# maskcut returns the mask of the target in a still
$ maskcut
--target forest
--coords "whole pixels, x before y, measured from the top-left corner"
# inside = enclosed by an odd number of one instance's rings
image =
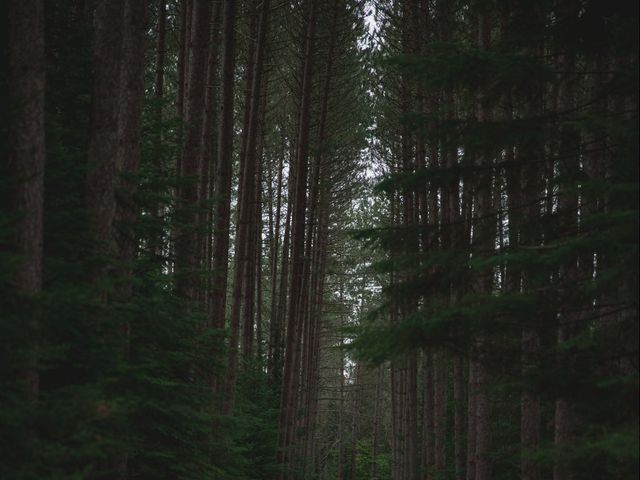
[[[639,476],[639,242],[638,1],[628,0],[6,0],[0,6],[0,480],[632,480]]]

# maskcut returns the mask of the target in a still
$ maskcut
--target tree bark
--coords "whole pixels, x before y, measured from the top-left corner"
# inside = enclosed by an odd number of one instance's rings
[[[484,355],[487,344],[486,334],[482,331],[476,338],[476,354],[478,358],[475,369],[475,430],[476,434],[475,457],[475,480],[489,480],[491,476],[491,466],[489,457],[491,424],[490,401],[487,389],[489,378]],[[476,173],[475,194],[475,203],[477,207],[477,238],[474,233],[473,248],[481,255],[488,255],[494,250],[495,226],[494,216],[492,208],[492,197],[491,188],[492,170],[487,168],[493,161],[487,155],[482,153],[477,160],[477,165],[482,173]],[[480,15],[478,19],[478,43],[481,50],[490,48],[491,30],[491,23],[488,15]],[[493,273],[480,271],[475,282],[475,292],[486,296],[492,292],[493,284]],[[478,108],[478,122],[484,122],[491,119],[491,111],[486,98],[480,97]]]
[[[87,202],[91,216],[92,230],[98,252],[105,256],[110,256],[115,253],[114,222],[116,211],[116,204],[114,187],[116,166],[115,161],[118,155],[119,143],[118,135],[119,129],[119,121],[121,77],[120,71],[122,51],[124,0],[102,0],[97,3],[95,16],[96,28],[94,48],[94,78],[90,134],[88,150],[88,169],[86,183]],[[102,275],[104,271],[93,272],[94,277]]]
[[[260,16],[257,45],[255,55],[250,98],[250,111],[247,126],[247,143],[244,155],[244,172],[239,190],[239,215],[237,224],[236,251],[234,261],[231,320],[231,343],[229,353],[227,387],[228,409],[232,410],[238,365],[237,352],[240,328],[243,281],[246,272],[250,270],[250,257],[255,255],[255,251],[250,251],[251,241],[251,225],[255,219],[255,212],[252,208],[256,192],[256,170],[258,134],[264,59],[266,48],[268,26],[270,9],[269,0],[263,0]],[[251,353],[253,325],[252,315],[246,315],[247,320],[244,325],[243,346],[244,357],[248,360]],[[245,300],[245,308],[249,308],[249,303],[254,300],[248,296]],[[245,289],[248,285],[244,282]]]
[[[176,234],[176,291],[179,296],[192,302],[196,301],[199,288],[198,270],[201,262],[198,231],[199,225],[197,209],[200,203],[199,181],[204,147],[202,133],[205,117],[204,103],[202,100],[205,96],[205,84],[211,23],[211,0],[193,0],[187,72],[187,86],[186,99],[183,113],[185,126],[180,175],[184,178],[185,184],[178,190],[180,229]]]
[[[42,290],[43,208],[45,155],[45,67],[44,2],[40,0],[12,0],[9,5],[9,64],[8,87],[15,109],[11,111],[10,143],[7,159],[10,174],[18,181],[12,192],[11,207],[19,216],[15,231],[14,250],[19,259],[13,282],[17,291],[26,296],[37,296]],[[37,364],[37,345],[32,344],[33,351],[25,368],[24,377],[27,396],[31,401],[38,397],[39,383]],[[37,325],[31,320],[28,325],[28,329],[36,329]]]
[[[300,328],[298,317],[303,269],[304,241],[309,139],[310,130],[311,100],[315,30],[315,21],[316,4],[315,0],[310,0],[305,40],[305,48],[303,72],[302,93],[300,108],[299,130],[297,144],[295,178],[295,196],[292,203],[292,233],[291,237],[292,249],[291,260],[292,264],[287,321],[286,345],[281,406],[281,419],[279,427],[279,448],[287,448],[290,440],[294,423],[294,410],[296,403],[297,379],[297,371],[298,361],[297,357]]]
[[[223,12],[222,90],[221,91],[222,105],[218,138],[217,173],[215,181],[214,193],[216,197],[216,203],[214,217],[213,270],[215,280],[211,293],[211,315],[210,324],[215,328],[224,328],[225,321],[230,217],[231,183],[232,176],[233,122],[235,52],[235,30],[236,2],[232,0],[224,0]]]
[[[444,351],[439,349],[434,352],[433,367],[434,365],[434,416],[435,420],[434,431],[435,475],[435,479],[445,475],[446,467],[446,448],[447,426],[447,410],[446,405],[448,370],[448,360]]]
[[[184,112],[184,108],[187,80],[187,69],[189,50],[191,15],[191,6],[192,0],[181,0],[179,4],[180,6],[180,36],[177,66],[177,79],[176,108],[178,117],[182,119]],[[178,165],[178,172],[181,170]]]
[[[132,276],[132,264],[135,259],[138,239],[134,232],[134,225],[138,212],[134,197],[137,187],[135,175],[138,171],[141,157],[142,135],[142,118],[144,98],[144,53],[147,10],[145,2],[133,0],[125,0],[122,54],[120,76],[120,88],[119,127],[118,132],[119,142],[116,160],[116,170],[119,176],[116,180],[117,189],[116,193],[117,203],[116,207],[118,254],[119,259],[123,265],[125,281]],[[121,300],[131,295],[131,285],[128,281],[119,292]]]

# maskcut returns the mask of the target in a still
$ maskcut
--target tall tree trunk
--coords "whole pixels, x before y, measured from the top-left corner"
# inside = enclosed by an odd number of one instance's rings
[[[202,133],[202,161],[201,159],[199,194],[203,208],[201,215],[198,246],[200,248],[203,261],[202,269],[207,271],[205,286],[199,296],[200,303],[209,316],[209,325],[210,327],[211,299],[209,294],[215,281],[210,273],[212,269],[213,216],[214,210],[211,205],[217,166],[217,147],[218,143],[217,132],[219,95],[220,31],[222,16],[222,3],[214,0],[213,5],[206,78],[205,109]]]
[[[135,176],[140,165],[142,140],[142,119],[144,95],[144,56],[146,21],[146,3],[134,0],[125,0],[123,39],[123,48],[120,75],[121,76],[118,138],[119,136],[118,154],[116,160],[116,170],[119,175],[116,194],[117,202],[116,208],[118,257],[124,268],[122,273],[127,281],[132,274],[132,263],[135,257],[138,240],[134,232],[134,223],[138,213],[134,198],[137,188]],[[120,289],[119,296],[121,300],[130,297],[132,284],[128,282]]]
[[[260,108],[264,59],[266,48],[268,24],[270,9],[269,0],[263,0],[260,16],[258,36],[255,55],[250,98],[250,112],[247,127],[247,143],[244,155],[244,174],[241,178],[242,182],[239,189],[239,213],[237,228],[232,297],[231,326],[231,342],[229,353],[227,388],[228,409],[232,410],[237,372],[237,354],[240,326],[240,320],[243,283],[245,272],[249,270],[250,258],[255,255],[255,251],[250,251],[251,239],[251,225],[255,219],[255,211],[252,207],[255,201],[257,148]],[[251,352],[253,320],[251,315],[247,315],[248,320],[244,326],[243,350],[247,359]],[[248,308],[248,302],[252,302],[253,298],[246,298],[245,308]]]
[[[455,476],[456,480],[465,480],[465,448],[464,444],[465,434],[465,424],[464,405],[465,399],[464,376],[464,368],[463,359],[459,356],[455,356],[453,360],[454,404],[454,454]]]
[[[216,198],[214,217],[213,272],[215,276],[214,286],[211,290],[211,313],[210,324],[215,328],[224,328],[225,320],[229,239],[231,190],[232,169],[234,84],[235,62],[235,30],[236,2],[232,0],[224,0],[223,15],[222,90],[221,89],[222,106],[218,138],[217,172],[214,191]]]
[[[8,87],[11,97],[15,102],[15,110],[11,111],[10,143],[7,159],[10,173],[18,182],[12,194],[11,207],[19,216],[15,232],[14,249],[20,259],[13,281],[17,291],[27,296],[37,296],[42,290],[43,207],[45,156],[45,71],[44,2],[40,0],[12,0],[9,5],[9,66]],[[38,397],[39,381],[37,367],[37,345],[32,344],[33,353],[29,357],[24,374],[27,397],[33,401]],[[32,319],[26,327],[33,329],[37,328]]]
[[[378,366],[378,373],[376,381],[376,390],[374,403],[373,424],[371,454],[371,480],[378,480],[378,462],[377,458],[378,452],[378,437],[380,420],[381,394],[384,375],[384,370],[382,366]]]
[[[471,357],[468,367],[468,397],[467,420],[467,455],[466,480],[476,480],[476,442],[477,438],[476,433],[476,410],[477,388],[476,371],[477,373],[477,361]]]
[[[433,356],[430,350],[423,350],[423,448],[422,470],[425,479],[431,479],[435,465],[434,430],[434,425],[435,421],[434,416],[434,394],[433,363]]]
[[[446,450],[447,428],[447,400],[448,360],[446,354],[440,348],[434,352],[433,364],[434,368],[434,414],[435,422],[434,428],[435,475],[435,479],[445,475],[446,467]]]
[[[277,310],[278,301],[277,300],[279,243],[280,233],[281,214],[283,177],[283,167],[285,144],[284,133],[282,139],[282,150],[278,158],[278,167],[276,193],[276,208],[271,237],[271,256],[270,260],[271,266],[271,292],[269,333],[269,355],[270,363],[269,367],[274,384],[278,384],[280,380],[281,358],[281,326],[279,321],[280,317]]]
[[[158,6],[158,12],[154,79],[153,86],[153,92],[156,104],[155,106],[154,117],[156,132],[155,142],[156,146],[162,146],[164,141],[163,110],[163,104],[165,92],[165,68],[167,52],[166,32],[167,4],[166,0],[160,0]],[[157,202],[152,208],[151,214],[158,223],[154,230],[149,234],[148,247],[148,252],[152,255],[158,257],[162,255],[161,227],[159,225],[160,218],[162,218],[164,207],[161,202]],[[158,171],[163,172],[162,156],[158,153],[157,155]]]
[[[491,424],[490,401],[487,389],[489,381],[489,377],[484,358],[484,351],[487,347],[486,334],[480,333],[476,342],[478,360],[475,369],[475,430],[476,434],[475,457],[475,480],[489,480],[491,476],[491,466],[489,457]],[[480,254],[488,255],[494,249],[495,223],[491,203],[492,199],[491,188],[492,170],[486,167],[491,165],[491,159],[485,154],[481,154],[477,164],[482,174],[476,173],[476,179],[477,231],[477,236],[474,240],[473,245]],[[480,15],[478,21],[479,45],[481,49],[488,49],[490,45],[491,31],[491,23],[488,15]],[[486,295],[492,293],[493,276],[492,272],[480,272],[476,281],[475,289],[477,294]],[[478,120],[482,122],[489,121],[491,117],[490,109],[487,103],[487,99],[480,97],[478,111]]]
[[[176,108],[178,117],[183,119],[187,79],[187,68],[189,52],[191,16],[191,5],[193,0],[181,0],[179,4],[180,22],[180,35],[177,68],[177,89]],[[178,167],[178,172],[181,170]]]
[[[204,148],[202,133],[205,120],[204,97],[211,23],[211,2],[207,0],[193,0],[187,72],[187,89],[184,116],[185,133],[181,157],[181,168],[180,175],[185,178],[186,184],[178,190],[180,229],[176,235],[176,292],[183,298],[195,302],[200,287],[198,273],[201,253],[198,240],[199,216],[196,210],[200,203],[199,186]]]
[[[115,254],[114,222],[116,211],[116,203],[114,190],[116,161],[119,146],[118,131],[121,79],[120,70],[122,49],[124,0],[102,0],[97,3],[95,17],[96,29],[94,47],[94,81],[92,99],[91,125],[88,152],[88,168],[86,184],[87,201],[91,217],[93,237],[101,254],[108,256]],[[93,272],[94,277],[102,275],[103,271]]]
[[[560,129],[560,160],[558,166],[559,172],[565,184],[561,185],[558,197],[558,212],[565,228],[578,230],[579,226],[579,198],[573,189],[580,173],[580,133],[569,122]],[[575,477],[572,466],[563,457],[562,452],[574,441],[576,417],[569,400],[563,395],[556,399],[554,417],[554,441],[559,457],[553,469],[553,480],[571,480]],[[562,349],[563,344],[570,341],[577,335],[581,312],[577,311],[559,312],[557,339],[558,346]],[[563,112],[572,112],[576,107],[574,79],[566,78],[558,90],[558,104]],[[573,285],[579,281],[581,266],[577,255],[571,254],[561,267],[559,277],[567,285]],[[559,360],[564,368],[571,372],[574,364],[574,355],[571,351],[558,353]],[[569,52],[560,59],[562,71],[572,72],[576,67],[576,60]],[[568,2],[575,10],[566,13],[577,15],[577,2]]]
[[[262,293],[263,289],[262,284],[262,272],[263,242],[262,235],[263,231],[262,208],[263,195],[262,194],[262,180],[263,174],[262,153],[260,153],[258,163],[259,163],[256,181],[255,223],[256,227],[254,234],[255,250],[254,268],[255,280],[255,301],[256,305],[255,310],[256,338],[256,356],[261,366],[263,355],[263,343],[264,345],[263,335],[262,306],[263,302]]]
[[[521,244],[534,247],[540,240],[533,235],[532,224],[539,222],[541,216],[539,198],[543,195],[542,188],[543,178],[537,163],[545,154],[543,148],[535,142],[529,142],[520,147],[516,161],[517,175],[509,198],[513,197],[513,206],[509,215],[509,232],[513,221],[515,235],[510,234],[509,243],[511,248],[517,247]],[[540,464],[533,458],[540,446],[541,438],[541,399],[533,386],[525,383],[521,398],[521,474],[522,480],[541,480]],[[531,323],[538,319],[526,319],[522,329],[521,348],[522,374],[526,383],[531,381],[526,377],[539,366],[541,338],[537,325]],[[514,276],[511,280],[510,288],[512,292],[531,294],[537,287],[534,276],[514,269]],[[543,92],[533,88],[527,100],[526,115],[532,119],[541,115],[542,111]],[[526,219],[526,228],[518,221],[516,209],[521,210]],[[534,54],[540,54],[542,49],[538,49]]]
[[[315,21],[316,4],[315,0],[310,0],[305,39],[305,47],[299,129],[297,144],[295,176],[295,196],[292,203],[292,233],[291,237],[292,249],[291,260],[292,264],[291,275],[291,284],[287,317],[287,333],[281,407],[281,417],[279,427],[279,448],[287,448],[294,424],[294,410],[296,403],[297,379],[297,354],[300,328],[299,321],[300,287],[302,282],[303,266],[305,222],[307,178],[311,107],[311,99],[315,32]]]
[[[159,99],[163,97],[164,93],[164,80],[166,52],[166,27],[167,5],[166,0],[160,0],[158,6],[157,38],[156,47],[155,73],[154,80],[154,95]]]

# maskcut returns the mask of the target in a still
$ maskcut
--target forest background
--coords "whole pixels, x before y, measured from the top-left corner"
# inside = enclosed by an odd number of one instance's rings
[[[568,480],[638,477],[638,4],[632,0],[304,0],[289,2],[262,0],[11,0],[0,5],[0,343],[0,479],[345,479]]]

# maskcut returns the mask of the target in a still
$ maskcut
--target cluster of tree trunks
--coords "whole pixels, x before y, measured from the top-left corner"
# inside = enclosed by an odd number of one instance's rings
[[[154,7],[138,0],[99,0],[95,2],[91,110],[84,195],[89,217],[95,268],[87,274],[100,303],[125,302],[131,295],[135,260],[144,247],[162,258],[175,295],[205,320],[202,330],[229,331],[224,344],[211,353],[222,369],[210,373],[211,402],[220,401],[225,415],[234,415],[239,377],[254,368],[266,371],[279,393],[277,448],[281,479],[311,478],[321,472],[325,457],[318,431],[322,419],[321,354],[330,349],[323,335],[336,204],[350,202],[340,178],[347,162],[336,152],[345,128],[339,97],[351,86],[347,64],[356,47],[354,5],[342,0],[305,0],[288,5],[262,0],[159,0]],[[457,145],[427,138],[398,120],[384,158],[391,174],[447,170],[446,180],[428,178],[423,189],[402,188],[390,195],[387,222],[400,232],[391,258],[462,251],[467,264],[518,248],[543,248],[549,234],[531,226],[553,215],[563,232],[580,232],[582,214],[604,211],[605,195],[571,188],[585,172],[594,177],[615,170],[606,157],[607,141],[564,121],[550,145],[528,140],[497,153],[489,147],[467,152]],[[442,340],[404,352],[374,371],[340,353],[332,372],[338,393],[336,446],[339,479],[356,477],[359,444],[368,421],[371,439],[370,478],[379,478],[379,455],[389,446],[394,480],[440,479],[453,470],[456,480],[489,480],[495,416],[492,387],[501,367],[491,364],[498,334],[474,328],[463,350]],[[10,245],[19,262],[11,282],[26,299],[38,296],[42,287],[45,144],[45,1],[11,0],[9,7],[8,89],[11,97],[8,160],[2,167],[14,180],[7,203],[18,218]],[[604,66],[597,61],[587,86],[573,76],[578,60],[572,51],[556,51],[541,41],[528,55],[551,55],[560,76],[551,93],[537,87],[497,94],[486,84],[476,88],[471,101],[448,88],[428,88],[402,71],[387,93],[399,117],[441,115],[443,121],[466,120],[482,125],[518,117],[536,118],[548,110],[558,117],[585,108],[578,93],[597,97],[602,87]],[[387,319],[392,326],[436,305],[454,307],[463,296],[489,297],[497,292],[516,296],[552,286],[582,285],[596,277],[602,261],[597,250],[571,254],[544,283],[514,262],[467,270],[454,277],[431,266],[428,278],[446,277],[447,283],[430,282],[421,294],[393,304]],[[455,42],[464,24],[464,38],[480,55],[493,53],[507,22],[486,11],[457,13],[448,1],[411,0],[383,5],[389,25],[389,45],[402,55],[425,55],[426,42]],[[146,42],[151,18],[157,19],[152,91],[158,144],[163,142],[166,93],[171,92],[180,126],[180,148],[170,167],[177,173],[172,206],[158,204],[144,213],[136,203],[143,144]],[[584,330],[588,314],[610,317],[600,298],[588,299],[577,309],[547,313],[550,318],[518,320],[518,373],[523,379],[536,371],[545,339],[538,324],[552,323],[559,365],[572,367],[576,361],[569,346]],[[523,480],[541,480],[543,473],[535,455],[544,440],[543,399],[533,388],[519,392],[520,473]],[[566,394],[553,399],[552,437],[559,451],[570,448],[579,420]],[[32,343],[23,373],[26,399],[38,400],[38,345]],[[289,86],[276,85],[276,56],[285,37],[296,63]],[[171,219],[171,229],[142,239],[133,227],[142,213]],[[168,26],[179,23],[175,78],[168,82],[165,71],[172,62]],[[552,468],[554,480],[574,479],[573,467],[560,456]],[[623,115],[624,100],[603,98],[592,106]],[[560,2],[558,15],[576,20],[581,14],[578,2]],[[390,274],[390,285],[411,284],[415,272]],[[383,442],[385,394],[389,394],[391,433]],[[125,476],[127,455],[108,460]],[[360,415],[368,403],[374,408],[371,422]],[[348,303],[340,282],[338,301]],[[531,5],[530,17],[540,12]]]
[[[563,221],[563,232],[580,230],[580,218],[601,201],[571,187],[585,173],[595,179],[603,156],[584,154],[584,134],[569,122],[563,122],[556,139],[545,145],[529,139],[498,153],[482,146],[470,153],[445,141],[441,143],[405,126],[411,123],[403,119],[410,115],[438,116],[444,122],[468,117],[482,126],[516,118],[537,119],[546,111],[561,116],[580,110],[575,52],[552,52],[555,68],[564,75],[550,93],[538,84],[529,87],[514,105],[513,90],[497,94],[489,82],[475,87],[475,104],[469,105],[468,98],[451,88],[430,88],[419,82],[411,83],[416,74],[409,68],[396,73],[391,104],[401,120],[386,152],[390,174],[433,169],[435,179],[426,181],[426,189],[397,187],[389,198],[388,223],[396,228],[403,243],[391,248],[390,257],[440,251],[467,252],[468,259],[480,259],[521,247],[525,249],[544,248],[546,234],[538,223],[555,215]],[[496,420],[493,376],[502,374],[505,367],[492,363],[498,338],[479,329],[473,332],[466,352],[445,342],[394,358],[389,369],[393,431],[391,446],[393,457],[393,479],[442,478],[454,471],[456,479],[483,480],[492,478],[492,437]],[[385,13],[390,26],[387,40],[396,54],[427,57],[426,42],[469,42],[472,50],[491,52],[507,25],[509,13],[495,19],[489,7],[472,16],[455,17],[450,2],[429,3],[417,0],[392,6]],[[493,268],[475,269],[445,284],[428,283],[429,291],[418,298],[396,300],[389,321],[394,324],[435,302],[454,306],[460,297],[474,295],[481,298],[498,293],[524,295],[565,282],[580,284],[594,275],[594,252],[571,256],[546,283],[509,261]],[[521,456],[520,467],[521,479],[533,480],[542,478],[543,467],[536,455],[543,441],[542,399],[533,387],[525,387],[520,396],[519,423]],[[542,331],[549,324],[550,318],[530,318],[521,321],[519,374],[526,379],[540,366]],[[562,349],[580,334],[596,300],[591,298],[570,312],[549,313],[557,319],[556,348]],[[553,440],[559,452],[571,448],[578,420],[569,399],[560,396],[553,407]],[[559,458],[553,469],[554,480],[575,478],[569,461]],[[576,2],[565,2],[559,8],[559,15],[569,23],[580,16]],[[525,52],[541,59],[547,47],[541,41]],[[391,274],[390,284],[411,283],[411,278],[401,272]],[[532,6],[525,8],[528,17],[540,22],[543,9]],[[592,86],[586,84],[583,103],[599,96]],[[574,361],[568,352],[557,361],[571,365]],[[414,227],[428,227],[429,234],[412,234]],[[468,31],[463,38],[455,38],[462,24]],[[437,168],[449,172],[445,180],[438,178]],[[612,108],[599,101],[600,113]],[[602,75],[602,69],[594,65],[595,76]],[[477,317],[478,325],[490,320]],[[550,185],[560,183],[555,193]]]
[[[93,49],[93,80],[85,194],[97,266],[90,274],[102,302],[126,301],[131,292],[133,264],[142,248],[165,260],[163,270],[172,274],[174,293],[195,313],[204,313],[208,319],[204,328],[229,329],[227,348],[213,352],[225,372],[211,376],[212,400],[221,396],[225,414],[233,414],[239,372],[264,362],[274,383],[280,385],[279,456],[283,465],[282,478],[294,478],[314,468],[314,425],[316,421],[321,318],[328,252],[332,189],[331,157],[327,145],[336,130],[329,100],[336,90],[335,58],[353,44],[340,45],[337,37],[349,35],[349,6],[337,0],[326,7],[314,0],[289,8],[266,1],[161,0],[151,6],[136,0],[96,1]],[[23,264],[17,270],[15,285],[24,295],[37,295],[41,288],[44,145],[44,1],[11,2],[10,94],[16,103],[9,163],[12,177],[18,179],[11,201],[15,211],[22,212],[14,244]],[[163,144],[166,119],[174,116],[166,110],[166,103],[173,100],[180,123],[180,149],[171,166],[179,180],[173,190],[175,206],[158,204],[149,212],[141,212],[135,200],[141,156],[147,34],[155,29],[153,80],[155,143]],[[267,123],[268,110],[281,107],[270,95],[269,67],[275,48],[274,21],[280,37],[297,33],[283,31],[284,20],[298,23],[299,43],[288,46],[301,60],[293,93],[296,121],[277,119],[275,128]],[[143,238],[136,234],[135,222],[142,213],[158,219],[171,216],[171,229]],[[38,377],[32,364],[24,370],[30,396],[38,396]],[[176,79],[166,77],[173,58],[171,28],[177,28]],[[268,329],[263,329],[263,292],[269,292]],[[281,142],[265,146],[266,132],[278,129]],[[266,237],[269,257],[266,276],[263,245]],[[237,107],[238,85],[244,85],[244,97]],[[109,288],[111,277],[124,287]],[[237,198],[232,187],[237,174]],[[235,113],[243,111],[241,123]]]

